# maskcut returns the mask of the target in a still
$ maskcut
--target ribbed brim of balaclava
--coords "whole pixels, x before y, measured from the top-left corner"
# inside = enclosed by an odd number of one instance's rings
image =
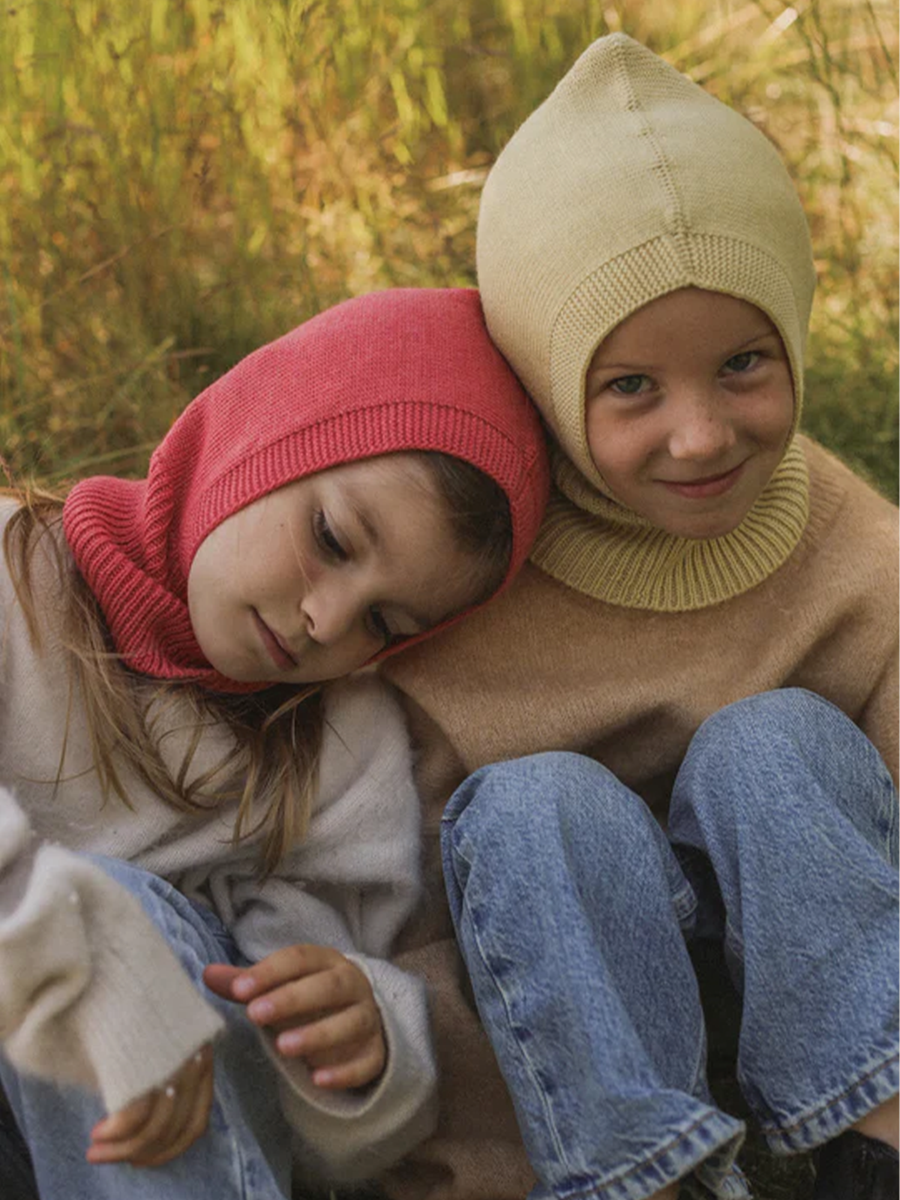
[[[488,328],[582,476],[595,488],[607,490],[590,456],[585,431],[584,390],[587,367],[600,341],[629,315],[660,296],[688,285],[748,300],[771,318],[786,347],[795,386],[795,429],[802,403],[803,351],[815,280],[808,228],[796,192],[775,147],[749,121],[701,89],[652,52],[625,35],[613,34],[591,44],[549,97],[516,132],[489,173],[481,200],[477,244],[478,277]]]
[[[241,361],[188,406],[152,456],[147,478],[138,482],[95,476],[74,486],[64,506],[64,531],[76,563],[100,605],[116,649],[129,668],[157,678],[193,680],[214,691],[245,692],[267,685],[238,684],[217,674],[203,657],[192,631],[187,608],[187,577],[194,553],[213,529],[236,511],[289,482],[337,465],[404,450],[439,451],[467,461],[492,478],[509,498],[513,533],[508,582],[524,562],[539,527],[549,486],[541,424],[518,382],[487,335],[477,291],[469,289],[395,289],[356,298],[328,310]]]

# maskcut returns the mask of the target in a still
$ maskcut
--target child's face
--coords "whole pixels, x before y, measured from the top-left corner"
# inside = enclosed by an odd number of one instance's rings
[[[219,673],[240,682],[311,683],[339,677],[359,667],[393,640],[423,632],[475,602],[482,588],[479,573],[469,556],[455,545],[445,512],[425,466],[411,455],[395,454],[336,467],[296,481],[250,504],[224,521],[202,542],[190,566],[187,603],[195,636],[206,658]]]
[[[790,370],[783,344],[770,320],[752,304],[725,295],[689,288],[670,293],[632,314],[607,336],[594,354],[586,377],[586,432],[591,455],[615,499],[671,534],[693,538],[715,538],[733,530],[750,510],[783,455],[793,420],[794,397]]]

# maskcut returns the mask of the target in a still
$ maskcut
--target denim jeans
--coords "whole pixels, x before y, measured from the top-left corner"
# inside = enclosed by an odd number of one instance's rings
[[[16,1072],[6,1058],[0,1057],[0,1081],[32,1160],[36,1192],[42,1200],[250,1200],[277,1200],[290,1195],[290,1133],[280,1110],[274,1067],[270,1064],[242,1007],[218,999],[202,986],[202,969],[210,962],[243,963],[230,936],[214,914],[190,901],[164,880],[124,862],[97,857],[93,860],[138,898],[198,986],[224,1016],[228,1027],[215,1046],[215,1098],[206,1134],[174,1161],[156,1168],[89,1164],[85,1159],[92,1126],[105,1115],[98,1097],[80,1089],[59,1087]],[[30,1172],[27,1156],[16,1154],[17,1130],[0,1129],[0,1195],[5,1200],[33,1200],[26,1183]],[[4,1107],[0,1106],[0,1124],[4,1121]]]
[[[526,1149],[538,1181],[531,1200],[641,1200],[679,1178],[694,1195],[747,1196],[746,1182],[733,1161],[743,1135],[743,1125],[714,1106],[705,1081],[706,1039],[697,983],[686,944],[693,936],[722,936],[727,964],[743,998],[737,1079],[774,1152],[800,1152],[835,1136],[897,1091],[897,793],[872,743],[839,710],[814,694],[789,688],[742,700],[707,719],[691,741],[673,790],[666,836],[643,802],[604,767],[575,753],[548,753],[482,768],[457,790],[446,811],[442,832],[445,877],[455,926],[480,1013],[514,1102]]]

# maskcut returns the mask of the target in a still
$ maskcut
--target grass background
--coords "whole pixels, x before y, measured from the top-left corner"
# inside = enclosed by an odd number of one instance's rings
[[[6,0],[0,14],[0,452],[14,475],[54,486],[98,470],[140,475],[150,451],[191,396],[251,350],[340,299],[377,287],[473,285],[475,224],[481,183],[499,148],[593,38],[619,28],[641,40],[761,127],[784,153],[812,224],[820,284],[812,323],[806,428],[894,498],[897,490],[897,12],[890,0],[640,0]],[[770,1165],[752,1143],[746,1156],[762,1200],[802,1200],[810,1192],[808,1164]]]
[[[792,169],[812,226],[820,279],[811,338],[807,428],[893,496],[897,488],[897,19],[892,0],[689,0],[213,0],[4,0],[0,21],[0,450],[15,473],[51,484],[98,471],[141,473],[149,451],[190,397],[245,354],[333,302],[372,288],[474,284],[474,235],[481,180],[499,148],[595,36],[620,28],[640,39],[760,126],[780,148]]]

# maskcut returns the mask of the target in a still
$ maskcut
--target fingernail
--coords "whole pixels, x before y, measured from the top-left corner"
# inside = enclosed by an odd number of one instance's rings
[[[333,1077],[334,1077],[332,1072],[327,1070],[316,1070],[313,1075],[313,1082],[319,1086],[325,1086],[332,1082]]]
[[[251,1019],[258,1020],[265,1020],[271,1018],[275,1012],[272,1003],[265,999],[259,999],[250,1004],[247,1011]]]
[[[304,1037],[301,1031],[290,1031],[280,1035],[277,1039],[276,1044],[278,1049],[282,1052],[292,1052],[301,1050],[304,1043]]]
[[[246,997],[252,994],[256,986],[256,982],[252,976],[241,976],[233,983],[233,993],[239,997]]]

